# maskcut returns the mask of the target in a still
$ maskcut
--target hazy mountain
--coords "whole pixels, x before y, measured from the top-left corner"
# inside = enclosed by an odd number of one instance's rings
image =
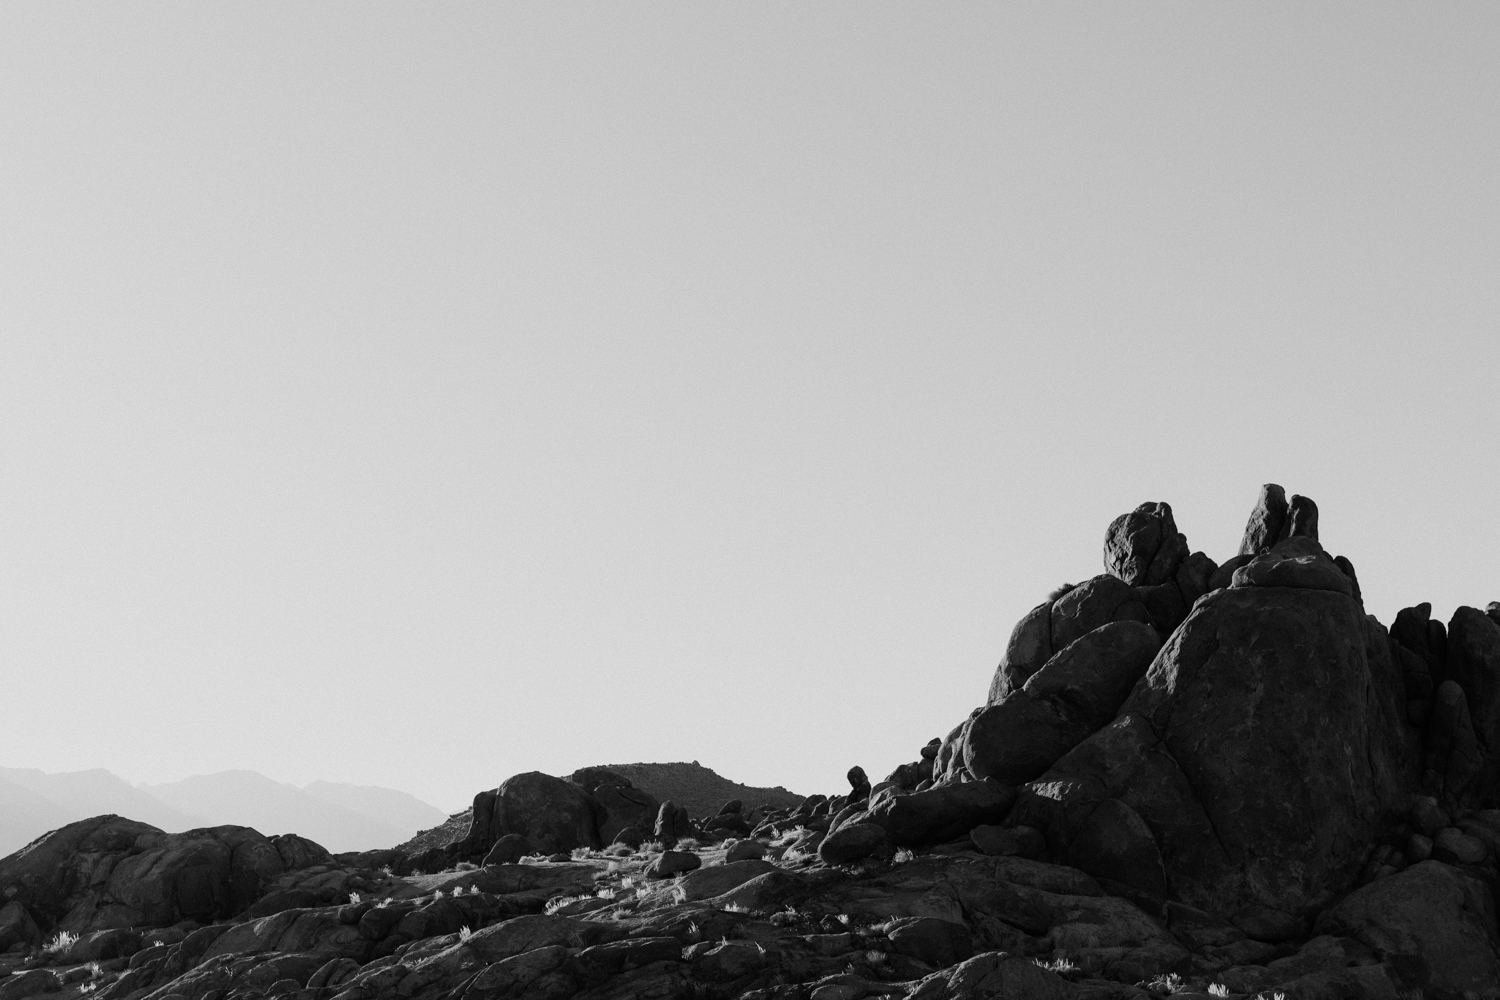
[[[57,773],[46,773],[36,769],[0,768],[0,777],[33,793],[68,812],[68,822],[97,815],[112,813],[152,825],[168,832],[177,832],[210,824],[202,815],[179,810],[104,769]]]
[[[392,847],[421,830],[442,822],[447,814],[407,793],[387,788],[317,781],[303,788],[277,782],[250,770],[198,776],[167,784],[134,786],[105,769],[50,774],[37,769],[0,768],[0,857],[6,857],[45,833],[80,819],[111,813],[173,832],[216,825],[248,825],[265,834],[298,833],[335,852]]]
[[[324,802],[359,813],[383,824],[403,830],[417,831],[445,821],[447,815],[444,811],[404,792],[382,787],[328,782],[319,780],[304,786],[302,791]],[[392,842],[381,847],[395,846]]]
[[[191,777],[175,783],[139,786],[175,809],[213,818],[212,823],[250,826],[266,835],[293,833],[310,838],[335,853],[391,847],[403,841],[425,825],[446,816],[435,808],[414,822],[410,817],[422,803],[410,796],[392,790],[319,782],[313,791],[274,781],[254,771],[237,770]],[[359,809],[343,803],[359,803]]]
[[[8,856],[44,833],[80,818],[65,808],[28,789],[9,780],[0,771],[0,857]]]

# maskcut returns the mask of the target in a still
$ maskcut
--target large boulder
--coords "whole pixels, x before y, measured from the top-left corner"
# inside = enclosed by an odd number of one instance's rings
[[[1365,944],[1394,969],[1404,985],[1440,996],[1471,996],[1500,982],[1500,933],[1493,894],[1484,880],[1436,861],[1426,861],[1362,887],[1317,917],[1317,933],[1346,936]]]
[[[1282,536],[1288,513],[1288,506],[1284,489],[1276,484],[1267,484],[1262,487],[1256,503],[1248,520],[1239,551],[1240,556],[1253,557],[1269,550]]]
[[[1020,784],[1037,778],[1066,752],[1110,721],[1149,666],[1162,643],[1154,627],[1136,621],[1110,622],[1088,633],[1058,652],[1020,688],[975,716],[964,736],[964,761],[969,773],[978,778],[992,777],[1006,784]]]
[[[1079,638],[1110,622],[1123,621],[1152,622],[1152,617],[1133,587],[1114,576],[1106,573],[1069,588],[1054,600],[1032,609],[1013,630],[1004,655],[992,679],[987,704],[996,704],[1011,692],[1020,688],[1057,653]]]
[[[488,830],[494,841],[507,834],[517,834],[526,838],[536,850],[549,854],[570,851],[578,847],[595,848],[602,846],[598,826],[598,806],[596,800],[579,786],[561,778],[534,771],[512,776],[500,785],[494,798]]]
[[[1105,800],[1118,800],[1143,822],[1136,824],[1118,810],[1109,817],[1114,858],[1160,859],[1169,896],[1238,923],[1253,938],[1281,940],[1305,931],[1308,918],[1351,887],[1374,841],[1396,830],[1418,781],[1416,747],[1404,717],[1403,679],[1384,630],[1345,592],[1313,586],[1289,586],[1292,574],[1279,574],[1277,586],[1258,586],[1254,574],[1203,598],[1164,647],[1114,723],[1090,737],[1023,790],[1012,821],[1042,829],[1057,854],[1097,867],[1116,863],[1099,857],[1100,838],[1087,836],[1089,823]]]
[[[895,787],[884,788],[874,794],[865,809],[851,814],[840,823],[838,830],[868,823],[884,829],[889,843],[898,846],[919,846],[941,843],[961,837],[979,825],[999,823],[1005,817],[1015,800],[1015,789],[995,781],[987,780],[947,784],[922,791],[906,793]],[[830,830],[828,835],[832,836],[838,831]]]
[[[578,769],[567,779],[591,796],[595,802],[596,820],[599,839],[604,843],[611,843],[621,831],[631,827],[640,828],[649,827],[657,814],[660,804],[655,797],[633,785],[627,778],[605,767],[596,766]]]
[[[1464,693],[1470,722],[1477,742],[1482,751],[1482,758],[1470,798],[1479,804],[1492,805],[1500,793],[1500,626],[1493,617],[1473,607],[1458,607],[1450,621],[1447,630],[1445,676],[1460,685]]]
[[[16,900],[12,900],[0,906],[0,952],[5,952],[13,946],[21,944],[36,945],[41,943],[41,932],[22,903]]]
[[[1189,550],[1186,537],[1177,530],[1170,505],[1158,502],[1142,504],[1133,511],[1115,519],[1107,529],[1104,550],[1104,563],[1107,572],[1132,586],[1155,586],[1172,581],[1180,564],[1188,557]]]
[[[278,838],[281,846],[250,828],[225,826],[171,834],[116,816],[100,816],[70,824],[46,835],[16,854],[0,860],[0,898],[21,903],[40,925],[81,933],[112,928],[165,926],[187,919],[208,923],[244,912],[287,870],[329,858],[321,847],[301,838]]]

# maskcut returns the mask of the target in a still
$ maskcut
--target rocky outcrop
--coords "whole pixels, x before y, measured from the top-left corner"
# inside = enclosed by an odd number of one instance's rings
[[[1221,566],[1189,549],[1167,504],[1143,504],[1107,529],[1104,574],[1056,591],[1017,624],[983,706],[880,783],[850,767],[848,792],[770,805],[728,796],[697,812],[639,788],[616,768],[585,768],[566,778],[524,773],[476,796],[465,837],[334,858],[308,840],[229,827],[172,835],[113,816],[56,830],[0,867],[0,1000],[263,1000],[466,1000],[673,997],[768,1000],[994,997],[1115,1000],[1184,995],[1392,1000],[1413,990],[1432,1000],[1489,996],[1500,977],[1495,887],[1500,884],[1500,604],[1459,609],[1445,628],[1424,604],[1400,612],[1389,632],[1365,612],[1352,562],[1322,549],[1316,504],[1270,484],[1262,490],[1238,553]]]
[[[977,778],[993,778],[1005,784],[1021,784],[1037,778],[1069,750],[1113,719],[1117,710],[1146,671],[1162,642],[1154,627],[1133,620],[1103,624],[1070,643],[1027,679],[1024,685],[974,716],[963,735],[963,762],[969,774]]]
[[[258,900],[285,873],[332,862],[326,850],[299,837],[268,838],[249,828],[227,826],[172,834],[116,816],[102,816],[74,823],[46,835],[22,850],[0,861],[0,898],[21,905],[40,926],[79,933],[118,927],[158,927],[189,919],[207,923],[238,914]]]
[[[1405,682],[1384,629],[1363,615],[1343,574],[1310,536],[1290,535],[1234,572],[1231,588],[1205,595],[1167,643],[1114,722],[1085,741],[1024,790],[1013,820],[1043,829],[1054,852],[1103,877],[1126,881],[1143,897],[1177,899],[1228,919],[1252,936],[1271,941],[1296,936],[1319,910],[1353,886],[1372,844],[1395,832],[1419,784],[1417,742],[1405,714]],[[1090,833],[1100,809],[1108,816],[1109,837]],[[1292,529],[1310,522],[1288,516]],[[1107,843],[1115,859],[1100,857]]]

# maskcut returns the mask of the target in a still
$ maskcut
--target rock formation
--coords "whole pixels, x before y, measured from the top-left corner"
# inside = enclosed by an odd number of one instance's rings
[[[455,1000],[672,997],[812,1000],[973,997],[1138,1000],[1175,994],[1299,998],[1500,997],[1500,604],[1460,608],[1445,627],[1424,603],[1402,610],[1388,629],[1365,612],[1352,562],[1321,547],[1316,503],[1267,484],[1254,505],[1238,552],[1221,564],[1190,548],[1167,503],[1145,503],[1107,526],[1101,575],[1055,591],[1016,624],[981,706],[878,783],[851,766],[847,792],[776,804],[733,797],[692,805],[646,792],[618,768],[585,768],[567,777],[522,773],[476,795],[464,829],[455,821],[399,849],[332,856],[307,840],[229,826],[174,835],[116,816],[99,817],[60,828],[0,862],[0,999],[125,1000]]]

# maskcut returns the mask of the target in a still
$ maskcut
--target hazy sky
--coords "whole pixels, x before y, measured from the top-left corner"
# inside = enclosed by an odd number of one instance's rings
[[[1144,500],[1170,501],[1193,547],[1230,557],[1261,482],[1275,481],[1320,503],[1324,544],[1355,562],[1373,614],[1429,599],[1439,614],[1500,598],[1500,59],[1500,8],[1493,4],[258,4],[4,4],[0,22],[0,764],[60,770],[105,766],[136,782],[242,767],[300,783],[314,778],[394,785],[451,810],[513,773],[607,762],[696,759],[739,781],[834,793],[853,763],[879,778],[978,705],[1014,621],[1059,583],[1099,573],[1105,524]]]

